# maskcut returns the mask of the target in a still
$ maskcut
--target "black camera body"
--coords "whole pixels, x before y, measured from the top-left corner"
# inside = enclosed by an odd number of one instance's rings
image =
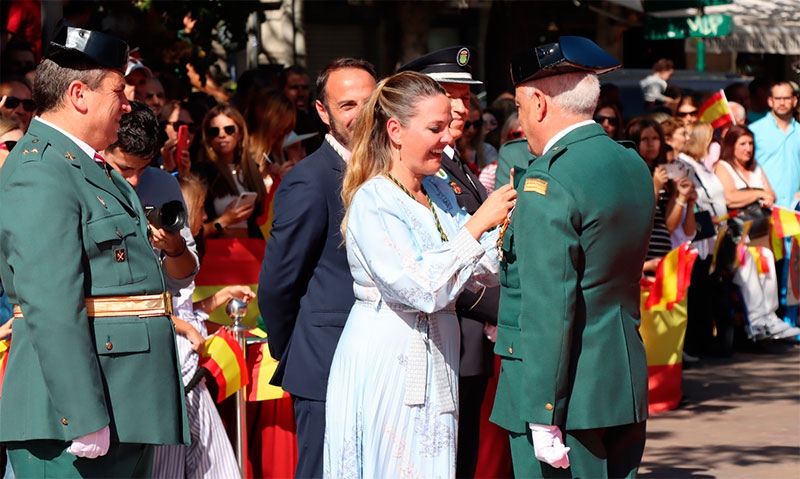
[[[155,227],[170,232],[177,232],[181,230],[186,223],[188,216],[182,202],[175,200],[164,203],[160,208],[152,205],[144,205],[145,214],[150,224]]]

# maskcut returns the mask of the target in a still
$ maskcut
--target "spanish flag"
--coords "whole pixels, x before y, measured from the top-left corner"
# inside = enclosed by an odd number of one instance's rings
[[[256,221],[260,228],[263,237],[265,241],[269,239],[271,227],[274,216],[274,198],[280,183],[282,179],[275,177],[265,200],[264,211],[260,217]]]
[[[247,388],[247,401],[260,401],[291,397],[279,387],[271,385],[269,382],[278,366],[278,361],[272,358],[270,354],[267,342],[261,341],[247,344],[247,363],[251,378],[250,384]]]
[[[748,246],[747,250],[752,257],[755,263],[757,272],[759,275],[769,273],[770,269],[769,265],[770,261],[768,259],[764,254],[764,247],[758,246]],[[744,266],[744,259],[742,263]]]
[[[772,217],[774,229],[777,237],[780,238],[784,238],[792,236],[800,235],[800,212],[777,206],[773,206],[772,211]]]
[[[698,254],[697,250],[689,246],[687,241],[663,257],[657,268],[655,280],[648,286],[649,294],[644,308],[653,311],[664,311],[673,309],[675,304],[681,302],[684,298],[691,279],[691,271]]]
[[[193,297],[193,301],[199,301],[209,297],[225,286],[242,284],[250,286],[253,291],[257,291],[257,285],[264,253],[265,243],[262,239],[208,239],[206,243],[206,250],[202,266],[195,279],[196,288]],[[259,313],[257,301],[252,301],[248,306],[248,312],[242,320],[243,324],[252,327],[256,326]],[[220,308],[210,314],[210,320],[216,323],[229,326],[233,322],[227,315],[224,308]]]
[[[735,119],[726,98],[723,90],[720,90],[703,103],[699,109],[699,117],[700,121],[710,123],[714,129],[719,128],[728,124],[735,124]]]
[[[218,392],[216,400],[219,403],[249,383],[249,377],[243,351],[239,344],[225,328],[220,328],[215,334],[210,336],[206,341],[204,350],[200,357],[198,365],[206,369],[210,372],[218,386]]]
[[[680,302],[674,304],[670,310],[649,310],[644,307],[652,293],[646,288],[641,289],[641,325],[639,331],[645,347],[648,370],[648,405],[649,413],[653,414],[677,408],[682,397],[682,354],[688,317],[687,298],[683,298]]]

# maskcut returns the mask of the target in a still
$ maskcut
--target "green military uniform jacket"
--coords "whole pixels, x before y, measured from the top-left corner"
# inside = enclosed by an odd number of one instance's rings
[[[8,365],[3,384],[0,414],[0,442],[48,439],[68,441],[110,426],[112,442],[166,444],[188,443],[188,430],[175,345],[174,327],[169,316],[147,317],[88,318],[84,297],[160,294],[165,290],[160,264],[150,245],[141,205],[132,187],[112,168],[104,169],[65,135],[35,119],[24,137],[17,144],[0,173],[0,274],[10,302],[20,305],[24,319],[15,319]]]
[[[553,424],[569,430],[601,428],[646,420],[648,380],[645,351],[637,328],[639,324],[639,281],[652,225],[654,200],[649,170],[636,152],[612,141],[597,124],[574,128],[524,170],[514,172],[519,198],[503,243],[504,259],[501,269],[501,298],[495,351],[503,360],[492,421],[515,433],[524,433],[528,423]]]
[[[498,162],[495,178],[495,189],[498,189],[509,182],[509,177],[511,170],[516,168],[523,171],[534,158],[533,154],[529,152],[527,141],[525,138],[509,141],[502,145],[499,151]]]

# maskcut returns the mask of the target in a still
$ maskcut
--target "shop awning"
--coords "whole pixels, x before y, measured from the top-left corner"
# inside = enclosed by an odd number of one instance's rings
[[[705,13],[710,14],[714,13],[732,15],[734,20],[734,33],[726,37],[710,38],[706,39],[706,52],[711,53],[736,52],[800,55],[800,0],[734,0],[732,4],[707,7]],[[640,12],[644,11],[640,0],[607,0]],[[696,10],[680,10],[682,11],[650,13],[655,16],[664,17],[696,14]],[[686,48],[693,50],[689,41]]]

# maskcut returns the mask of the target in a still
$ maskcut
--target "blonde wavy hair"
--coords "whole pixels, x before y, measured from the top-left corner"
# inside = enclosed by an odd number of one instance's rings
[[[713,138],[713,128],[710,123],[702,122],[693,122],[685,126],[688,138],[684,153],[691,157],[696,161],[700,161],[707,156],[709,147]]]
[[[381,81],[362,109],[356,121],[353,138],[353,150],[345,172],[341,194],[345,210],[345,215],[340,230],[344,239],[350,206],[357,190],[372,177],[388,172],[392,166],[392,142],[388,135],[387,126],[389,119],[394,118],[404,127],[408,125],[409,120],[418,114],[417,106],[422,100],[439,95],[446,95],[445,90],[436,81],[425,75],[416,72],[406,71],[391,76]]]

